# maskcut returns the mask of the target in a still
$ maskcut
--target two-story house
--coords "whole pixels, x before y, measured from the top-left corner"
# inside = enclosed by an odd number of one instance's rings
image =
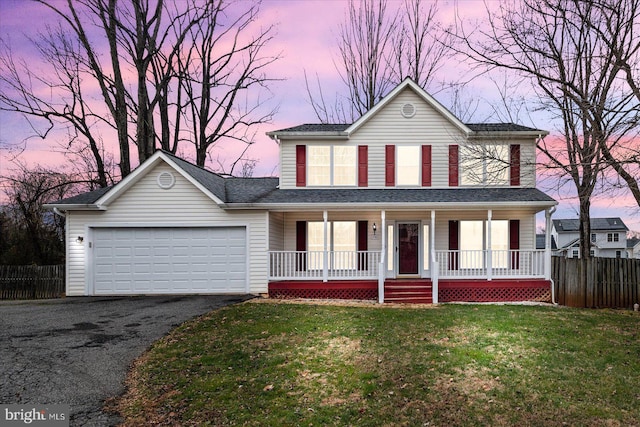
[[[592,257],[615,258],[627,258],[627,234],[628,228],[618,216],[614,218],[590,218],[590,225],[591,230],[590,241],[590,253]],[[552,239],[556,241],[557,248],[553,249],[554,255],[563,256],[569,258],[579,258],[580,251],[579,232],[579,226],[580,224],[578,219],[554,219],[552,222]]]
[[[535,143],[547,132],[513,124],[464,124],[410,79],[406,79],[365,115],[352,124],[301,125],[268,133],[280,146],[280,178],[223,178],[160,150],[116,186],[49,205],[67,218],[67,295],[105,295],[175,293],[267,293],[274,297],[352,298],[418,302],[535,300],[550,299],[550,232],[545,249],[536,250],[535,213],[546,211],[547,231],[556,201],[535,188]]]

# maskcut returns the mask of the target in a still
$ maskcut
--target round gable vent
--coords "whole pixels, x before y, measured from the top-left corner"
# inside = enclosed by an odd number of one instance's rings
[[[170,189],[175,183],[175,178],[173,174],[169,172],[165,171],[159,174],[157,178],[157,182],[159,187],[163,189]]]
[[[406,118],[410,118],[414,116],[416,112],[416,109],[413,103],[406,103],[402,105],[401,111],[402,115]]]

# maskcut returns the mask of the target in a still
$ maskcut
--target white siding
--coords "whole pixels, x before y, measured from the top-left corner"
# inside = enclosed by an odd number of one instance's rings
[[[324,142],[304,140],[294,141],[285,139],[281,144],[281,177],[280,182],[281,188],[295,188],[295,145],[317,144],[368,145],[368,157],[369,187],[385,187],[384,172],[385,155],[384,150],[385,145],[432,145],[432,186],[437,187],[448,187],[448,145],[461,143],[463,137],[460,131],[410,89],[405,89],[400,94],[353,134],[349,140]],[[413,103],[416,107],[416,114],[411,118],[406,118],[401,115],[400,108],[407,102]]]
[[[269,212],[269,250],[274,251],[280,251],[284,250],[284,244],[285,240],[284,235],[284,214],[280,212]]]
[[[363,221],[365,220],[369,222],[368,226],[369,230],[368,235],[368,251],[381,250],[381,217],[379,212],[329,212],[328,217],[328,221]],[[284,214],[284,251],[296,251],[296,221],[323,221],[323,216],[322,212],[293,212]],[[373,235],[372,226],[374,222],[377,226],[377,232],[375,238]]]
[[[449,234],[449,226],[448,222],[451,220],[487,220],[487,210],[479,210],[477,211],[456,212],[442,211],[436,211],[435,234],[435,242],[436,250],[448,250]],[[520,249],[527,250],[535,249],[535,213],[524,211],[508,211],[492,210],[492,220],[520,220]],[[464,240],[464,235],[459,237]]]
[[[282,140],[280,148],[281,173],[280,188],[295,188],[295,177],[296,145],[368,145],[368,187],[373,188],[381,188],[385,186],[385,145],[432,145],[432,187],[448,187],[448,157],[450,145],[460,145],[465,143],[466,138],[461,131],[410,89],[406,88],[394,99],[345,141],[338,140],[330,141],[306,140]],[[521,144],[521,187],[535,187],[535,142],[533,138],[528,139],[519,139],[481,140],[488,143]],[[399,111],[405,103],[413,103],[416,107],[416,114],[411,118],[404,118]]]
[[[85,251],[89,248],[90,239],[89,228],[97,226],[243,226],[247,228],[248,244],[248,281],[249,291],[253,293],[267,292],[267,213],[263,211],[224,211],[192,184],[166,164],[160,164],[150,171],[109,206],[107,211],[99,212],[88,212],[76,211],[67,213],[67,295],[85,295],[87,283],[87,264],[90,259]],[[159,188],[156,181],[158,174],[164,171],[172,172],[176,179],[175,185],[169,191]],[[77,236],[85,236],[83,243],[76,243]]]

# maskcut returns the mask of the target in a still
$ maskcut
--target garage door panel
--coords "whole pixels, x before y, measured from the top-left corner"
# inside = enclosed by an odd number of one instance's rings
[[[216,293],[241,292],[246,291],[246,230],[242,227],[216,228],[124,228],[93,228],[93,293],[97,295],[124,294]]]

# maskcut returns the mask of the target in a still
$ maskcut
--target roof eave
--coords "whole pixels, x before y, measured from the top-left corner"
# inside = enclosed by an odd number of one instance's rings
[[[486,139],[505,138],[505,139],[517,137],[525,137],[540,138],[549,135],[548,131],[537,130],[533,131],[476,131],[469,134],[469,139]]]
[[[53,203],[51,204],[45,204],[42,206],[46,209],[52,209],[56,208],[60,210],[69,211],[69,210],[82,211],[108,211],[108,207],[94,204],[65,204]]]
[[[343,139],[345,140],[349,138],[349,134],[345,132],[281,132],[276,131],[272,132],[267,132],[266,135],[273,139],[285,140],[288,139]]]
[[[373,202],[359,203],[355,202],[347,203],[250,203],[228,203],[223,207],[228,210],[252,209],[261,210],[294,210],[307,211],[330,210],[360,210],[364,209],[375,210],[397,210],[398,208],[409,209],[407,208],[442,210],[477,209],[482,209],[486,207],[495,208],[520,208],[524,207],[535,208],[540,210],[552,207],[559,203],[555,201],[505,201],[501,202],[488,202],[484,205],[477,202],[406,202],[402,203],[396,202]]]

